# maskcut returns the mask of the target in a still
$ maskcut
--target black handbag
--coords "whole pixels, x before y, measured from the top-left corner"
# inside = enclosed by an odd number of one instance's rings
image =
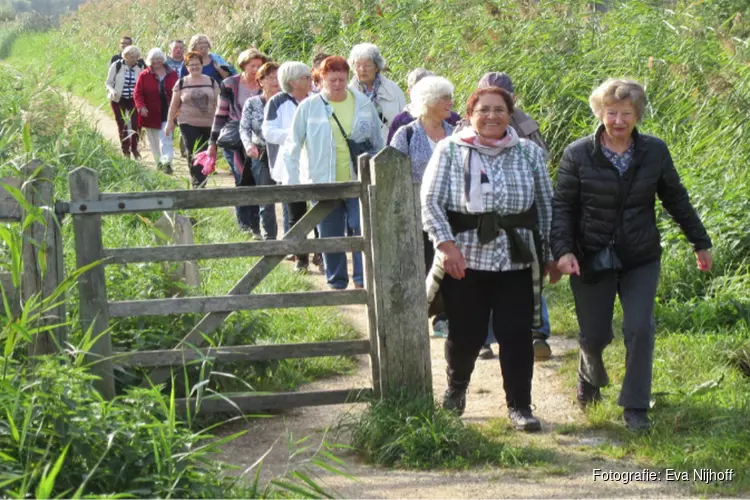
[[[619,208],[613,233],[607,246],[589,255],[584,255],[581,264],[581,281],[585,284],[596,284],[608,275],[617,271],[622,270],[623,266],[615,248],[615,236],[621,222],[628,194],[636,173],[634,169],[627,187],[623,194],[623,198]]]
[[[226,123],[222,128],[216,143],[218,147],[226,149],[235,150],[242,149],[243,145],[241,139],[239,129],[240,122],[237,119]]]
[[[360,155],[371,152],[374,148],[370,140],[360,141],[354,141],[347,135],[337,117],[334,111],[332,112],[332,116],[339,128],[342,135],[345,139],[350,153],[350,157],[355,170],[358,171],[358,159]],[[328,104],[326,100],[321,97],[326,104]]]

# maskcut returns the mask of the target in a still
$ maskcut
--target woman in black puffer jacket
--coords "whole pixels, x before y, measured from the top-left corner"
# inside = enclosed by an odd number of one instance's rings
[[[552,251],[562,273],[570,274],[580,331],[580,350],[577,399],[582,407],[601,399],[600,388],[608,384],[608,376],[602,360],[602,351],[613,339],[612,322],[615,294],[619,295],[623,311],[623,332],[626,349],[626,372],[618,402],[624,409],[623,415],[628,429],[647,430],[650,424],[647,412],[650,404],[655,325],[653,315],[654,304],[660,269],[661,244],[654,211],[656,195],[693,245],[699,270],[707,272],[711,267],[711,241],[691,203],[672,161],[668,148],[661,139],[638,133],[635,125],[643,117],[646,101],[644,88],[635,81],[609,79],[590,95],[591,108],[601,123],[595,134],[576,141],[567,147],[561,160],[553,202],[553,218],[550,238]]]

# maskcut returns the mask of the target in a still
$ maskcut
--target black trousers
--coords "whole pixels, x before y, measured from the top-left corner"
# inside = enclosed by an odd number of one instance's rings
[[[486,339],[490,312],[493,316],[493,326],[500,348],[500,361],[507,406],[511,408],[525,409],[530,407],[534,357],[532,333],[533,297],[532,273],[530,269],[515,271],[496,272],[467,269],[464,279],[457,280],[446,274],[443,280],[441,289],[450,326],[445,348],[448,382],[450,387],[467,390],[479,351]]]
[[[211,131],[211,127],[197,127],[187,124],[180,124],[180,129],[187,151],[188,158],[187,158],[192,180],[192,184],[194,188],[205,186],[206,177],[202,172],[202,167],[193,165],[194,154],[206,150],[208,146],[208,142],[210,138]]]

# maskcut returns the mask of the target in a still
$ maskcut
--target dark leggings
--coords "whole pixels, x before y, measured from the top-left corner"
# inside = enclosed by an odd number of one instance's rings
[[[133,98],[121,98],[118,102],[110,101],[118,129],[121,145],[122,153],[128,156],[132,153],[137,156],[139,153],[138,149],[139,133],[138,116],[135,108],[135,104]]]
[[[467,390],[479,351],[486,339],[488,323],[491,311],[493,325],[500,347],[500,361],[507,406],[511,408],[526,409],[530,407],[534,356],[531,328],[534,303],[531,269],[497,272],[466,269],[465,278],[457,280],[446,274],[443,280],[441,289],[450,326],[445,348],[449,386],[461,390]]]
[[[199,152],[206,151],[211,132],[211,127],[198,127],[187,124],[180,124],[180,129],[187,151],[189,168],[192,180],[192,184],[194,188],[205,186],[206,177],[202,172],[202,166],[193,166],[194,155]]]

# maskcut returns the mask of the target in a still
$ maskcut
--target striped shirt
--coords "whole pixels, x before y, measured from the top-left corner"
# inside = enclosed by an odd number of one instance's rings
[[[446,212],[451,211],[468,214],[464,192],[464,158],[471,152],[471,148],[454,144],[451,149],[451,138],[439,142],[426,168],[421,190],[423,227],[436,247],[444,241],[454,241],[465,258],[467,268],[488,271],[507,271],[528,268],[532,264],[511,262],[509,242],[504,230],[499,231],[498,237],[490,243],[481,244],[478,239],[477,231],[466,231],[453,235]],[[536,204],[540,232],[544,241],[543,255],[545,262],[553,259],[548,245],[552,211],[551,207],[552,187],[545,163],[543,150],[528,139],[520,139],[520,144],[504,151],[495,157],[478,154],[493,189],[491,193],[485,193],[485,205],[500,215],[523,213]],[[530,229],[516,229],[530,249],[534,248],[533,233]]]
[[[124,83],[121,98],[129,99],[133,97],[136,83],[136,78],[135,67],[130,67],[125,64],[124,63],[122,69],[124,72]]]

